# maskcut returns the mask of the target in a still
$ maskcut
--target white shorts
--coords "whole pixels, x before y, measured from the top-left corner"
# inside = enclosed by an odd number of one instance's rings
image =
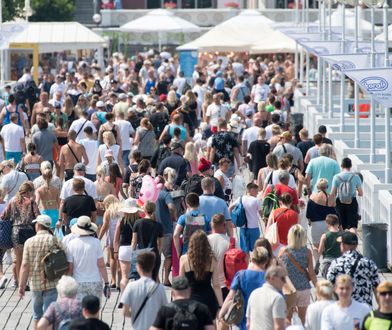
[[[118,257],[119,261],[127,262],[131,262],[132,252],[132,247],[130,246],[120,246],[119,248],[119,252]]]

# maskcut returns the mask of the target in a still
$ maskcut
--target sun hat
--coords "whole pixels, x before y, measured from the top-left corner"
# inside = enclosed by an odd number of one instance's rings
[[[47,215],[38,215],[36,219],[31,222],[34,223],[38,223],[43,226],[50,229],[52,221],[51,218]]]
[[[75,234],[79,234],[81,236],[86,236],[94,234],[97,230],[98,226],[94,223],[92,223],[90,217],[86,216],[80,216],[77,221],[76,225],[72,226],[71,228],[71,232]]]
[[[144,211],[137,205],[137,200],[133,198],[128,198],[128,199],[122,202],[120,207],[119,212],[127,213],[131,214]]]
[[[100,108],[104,108],[105,106],[104,102],[100,100],[100,102],[99,100],[96,104],[96,107]]]

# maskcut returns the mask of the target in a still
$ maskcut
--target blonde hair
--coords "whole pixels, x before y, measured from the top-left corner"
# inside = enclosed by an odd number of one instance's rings
[[[301,225],[297,224],[293,226],[289,229],[288,236],[288,247],[291,248],[295,249],[299,249],[305,246],[306,246],[307,241],[306,232],[304,228]]]
[[[100,166],[97,166],[96,170],[96,174],[98,178],[104,178],[105,176],[105,170],[103,166],[102,165],[98,165]]]
[[[189,161],[192,161],[196,159],[195,148],[195,144],[192,142],[187,142],[185,145],[185,149],[183,158]]]
[[[258,265],[267,264],[269,260],[269,255],[268,250],[264,247],[258,246],[256,247],[255,247],[251,255],[251,261],[256,264]]]
[[[102,135],[103,140],[106,141],[104,140],[108,141],[109,145],[111,146],[115,144],[116,144],[116,140],[113,133],[110,131],[105,131]]]
[[[351,276],[347,274],[343,274],[338,276],[337,277],[335,282],[335,286],[337,286],[339,284],[348,284],[352,287],[353,285]]]
[[[260,101],[257,106],[258,113],[259,112],[265,112],[266,110],[266,102],[264,101]]]
[[[208,92],[206,92],[204,96],[203,103],[211,104],[213,101],[213,97],[212,93]]]
[[[104,198],[103,203],[105,208],[105,212],[108,212],[110,217],[111,217],[118,213],[121,206],[119,201],[117,197],[111,194],[109,194]]]
[[[318,180],[317,184],[317,188],[319,191],[323,191],[325,192],[328,188],[328,180],[323,178],[322,178]]]
[[[273,125],[271,129],[272,131],[272,135],[277,135],[281,134],[281,129],[279,125]]]
[[[333,298],[333,286],[331,282],[325,279],[321,279],[323,280],[318,281],[316,285],[316,293],[317,297],[319,297],[325,300],[332,300]]]
[[[266,134],[266,130],[265,129],[261,127],[258,131],[258,137],[265,138]]]
[[[167,103],[173,105],[176,103],[177,99],[177,98],[176,94],[174,90],[170,90],[167,95]]]
[[[176,179],[177,175],[176,170],[172,168],[168,167],[164,169],[163,174],[165,181],[170,184],[173,185]]]
[[[153,130],[153,126],[149,120],[150,119],[144,118],[141,121],[140,126],[144,127],[145,128],[149,131],[152,131]]]
[[[42,177],[45,182],[45,186],[47,191],[49,191],[50,185],[50,183],[53,177],[53,174],[51,169],[45,169],[42,173]]]
[[[22,183],[22,184],[19,188],[17,194],[16,192],[15,198],[18,202],[22,203],[25,194],[30,192],[34,192],[34,186],[32,182],[30,181],[29,181]]]

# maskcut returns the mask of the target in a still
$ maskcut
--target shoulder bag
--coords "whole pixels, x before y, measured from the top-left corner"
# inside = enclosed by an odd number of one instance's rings
[[[238,279],[239,286],[237,290],[236,290],[232,299],[229,304],[228,309],[226,313],[223,317],[223,321],[228,325],[236,325],[240,324],[244,317],[245,311],[245,305],[244,296],[241,289],[241,279],[243,278],[244,274],[245,271],[240,271]]]
[[[12,225],[13,225],[12,221],[10,217],[5,218],[7,219],[0,219],[0,249],[2,249],[7,250],[12,248],[13,247],[12,238]]]
[[[310,276],[307,270],[301,267],[301,266],[294,258],[286,248],[284,252],[290,261],[297,269],[297,270],[306,275],[308,281],[311,281]]]
[[[154,283],[153,285],[147,294],[147,295],[144,299],[140,307],[137,311],[135,315],[135,317],[132,322],[135,324],[137,320],[145,306],[148,300],[154,293],[158,287],[159,285],[158,283]]]
[[[55,238],[55,242],[50,249],[50,252],[45,255],[41,260],[41,262],[43,265],[45,277],[50,281],[54,281],[60,279],[62,275],[64,275],[68,269],[68,264],[66,254],[64,250],[59,246],[57,238]]]

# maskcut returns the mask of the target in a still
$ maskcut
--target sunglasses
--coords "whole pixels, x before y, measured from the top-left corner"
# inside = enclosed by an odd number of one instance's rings
[[[392,291],[387,291],[389,292],[380,292],[379,294],[382,296],[388,296],[386,295],[392,296]]]

